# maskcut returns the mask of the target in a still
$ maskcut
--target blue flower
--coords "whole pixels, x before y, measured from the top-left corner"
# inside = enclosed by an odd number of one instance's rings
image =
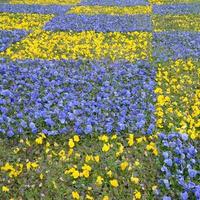
[[[167,152],[163,152],[162,154],[165,159],[167,159],[169,157],[169,153]]]
[[[183,140],[186,141],[188,140],[188,135],[186,134],[182,134],[180,135]]]
[[[91,133],[92,131],[92,126],[91,125],[87,125],[85,130],[87,134],[88,133]]]
[[[195,191],[195,195],[198,200],[200,199],[200,185],[198,185],[197,187],[196,185]]]
[[[164,161],[167,165],[171,167],[173,163],[171,159],[165,159]]]
[[[165,196],[161,199],[164,200],[171,200],[171,197],[167,196]]]
[[[195,178],[197,174],[197,171],[193,169],[188,169],[189,176],[192,178]]]
[[[168,180],[167,179],[163,179],[163,182],[166,188],[169,189],[170,189],[170,184]]]
[[[55,122],[50,118],[46,119],[45,120],[46,124],[49,126],[54,126],[55,124]]]
[[[188,194],[185,190],[185,192],[182,192],[181,195],[181,200],[187,200],[188,198]]]
[[[14,134],[13,130],[8,130],[7,135],[9,136],[7,137],[11,137],[15,135]]]

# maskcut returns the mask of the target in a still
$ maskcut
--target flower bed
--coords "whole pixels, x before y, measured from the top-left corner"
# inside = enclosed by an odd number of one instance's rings
[[[84,133],[101,132],[114,132],[127,131],[132,132],[141,130],[144,133],[151,134],[154,128],[154,108],[153,103],[155,99],[153,92],[155,84],[154,80],[155,72],[153,68],[146,62],[141,61],[134,64],[126,62],[117,62],[113,64],[106,62],[84,62],[62,61],[58,62],[52,61],[33,61],[19,61],[2,64],[0,73],[1,79],[0,85],[2,89],[0,93],[1,97],[1,131],[10,136],[18,133],[29,132],[37,133],[42,132],[51,135],[73,131],[79,134]]]

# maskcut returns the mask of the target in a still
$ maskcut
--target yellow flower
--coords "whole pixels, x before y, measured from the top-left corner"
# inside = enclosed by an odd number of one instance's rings
[[[134,193],[135,199],[141,199],[141,193],[140,192],[136,190]]]
[[[44,176],[42,173],[41,173],[39,177],[40,177],[41,180],[43,180]]]
[[[32,167],[34,169],[38,167],[38,164],[35,162],[29,162],[26,164],[27,170],[30,170]]]
[[[46,138],[46,135],[43,133],[39,133],[39,134],[42,138]]]
[[[25,142],[26,144],[26,145],[30,147],[31,145],[29,140],[27,138]]]
[[[110,144],[104,144],[102,148],[103,153],[104,152],[108,152],[110,149]]]
[[[109,200],[109,197],[108,196],[104,196],[102,200]]]
[[[106,142],[108,142],[109,139],[107,135],[101,135],[103,136],[99,136],[99,140]]]
[[[88,161],[93,160],[93,156],[89,155],[86,155],[85,160],[85,162],[90,162]]]
[[[120,164],[120,166],[122,171],[124,171],[128,166],[129,165],[127,161],[126,161]]]
[[[39,137],[35,139],[36,144],[43,144],[43,137]]]
[[[153,153],[156,157],[158,154],[158,150],[156,148],[153,150]]]
[[[62,150],[57,154],[61,157],[64,157],[65,156],[65,152],[66,151]]]
[[[7,171],[12,170],[10,171],[14,170],[13,166],[8,163],[5,164],[5,165],[1,167],[2,172],[3,171]]]
[[[92,190],[92,187],[88,187],[87,190]]]
[[[73,178],[76,179],[80,176],[80,174],[78,170],[74,170],[72,173]]]
[[[152,189],[154,192],[157,188],[157,186],[155,184],[153,187],[152,185]]]
[[[110,169],[107,173],[108,176],[111,177],[112,177],[112,171]]]
[[[134,163],[135,166],[139,166],[140,164],[139,160],[137,159]]]
[[[80,139],[78,135],[74,135],[73,139],[75,142],[79,142],[80,140]]]
[[[17,154],[20,150],[18,147],[14,149],[14,153]]]
[[[73,199],[75,199],[79,200],[80,198],[80,196],[78,192],[77,191],[73,191],[72,194]]]
[[[81,155],[79,153],[75,153],[75,156],[76,158],[80,158]]]
[[[75,145],[73,139],[69,139],[69,140],[68,144],[70,148],[73,148]]]
[[[5,192],[9,192],[9,188],[6,186],[2,186],[2,191]]]
[[[87,194],[86,197],[86,199],[90,200],[94,200],[95,199],[91,196]]]
[[[33,163],[31,165],[33,169],[38,168],[39,165],[35,162],[31,162]]]
[[[19,139],[21,140],[18,142],[23,143],[24,143],[24,140],[23,139]]]
[[[100,161],[100,157],[98,155],[94,157],[95,161],[98,162]]]
[[[84,170],[91,171],[92,169],[89,165],[85,164],[84,165],[83,167],[82,165],[82,170]]]
[[[143,141],[143,137],[138,138],[136,139],[137,143],[141,143]]]
[[[96,184],[98,185],[102,185],[104,179],[100,176],[98,176],[96,180]]]
[[[55,142],[54,141],[54,146],[57,147],[59,146],[59,144]]]
[[[116,179],[112,179],[111,181],[110,179],[110,184],[114,187],[118,187],[119,185],[117,180]]]
[[[139,182],[139,178],[135,177],[131,177],[131,182],[135,183],[136,184],[140,183]]]
[[[117,135],[116,134],[112,136],[111,139],[112,140],[113,140],[117,139]]]
[[[129,136],[127,140],[128,140],[128,145],[131,146],[134,144],[134,135],[133,134],[129,134]]]
[[[70,156],[73,152],[73,148],[70,148],[68,152],[68,156]]]
[[[157,87],[154,91],[156,94],[162,94],[162,89]]]
[[[80,175],[82,175],[86,178],[88,178],[90,174],[91,173],[87,170],[83,170],[82,174]]]
[[[121,154],[122,154],[124,150],[124,146],[120,143],[116,143],[119,145],[119,149],[117,153],[116,151],[116,157],[117,157]]]

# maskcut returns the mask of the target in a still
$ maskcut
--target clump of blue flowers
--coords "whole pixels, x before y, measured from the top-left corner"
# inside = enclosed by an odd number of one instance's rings
[[[96,5],[103,6],[101,5],[106,6],[128,6],[143,5],[147,5],[148,3],[148,1],[146,0],[105,0],[107,1],[103,0],[81,0],[80,5]]]
[[[70,8],[70,6],[54,5],[41,5],[33,4],[35,5],[23,4],[0,4],[0,12],[20,13],[31,13],[48,14],[57,14],[55,15],[65,14]]]
[[[65,61],[26,60],[24,61],[17,61],[0,64],[0,133],[5,135],[12,136],[16,134],[41,132],[50,135],[72,132],[89,134],[93,132],[103,133],[120,132],[126,131],[131,132],[139,131],[145,134],[151,134],[154,130],[155,119],[154,112],[154,104],[155,100],[154,89],[155,84],[154,80],[155,76],[155,69],[147,62],[143,61],[139,61],[135,64],[123,61],[112,63],[105,61],[98,62],[86,61]]]
[[[129,15],[122,16],[104,15],[84,15],[69,14],[65,15],[61,15],[55,17],[45,25],[45,30],[52,31],[75,31],[77,32],[93,30],[99,32],[129,32],[138,30],[141,31],[151,31],[152,29],[150,16],[146,15],[137,15],[133,16]]]
[[[154,58],[158,61],[166,61],[172,59],[188,58],[192,57],[195,58],[199,58],[200,54],[200,33],[196,32],[185,32],[171,31],[167,31],[169,32],[154,33],[153,35],[153,39],[152,43],[153,47],[153,54]]]
[[[200,199],[200,161],[198,151],[195,147],[200,142],[196,141],[190,141],[187,134],[172,133],[168,135],[161,133],[159,137],[161,141],[161,149],[162,155],[161,164],[162,162],[161,174],[160,174],[162,178],[158,181],[162,186],[160,191],[157,191],[157,194],[164,195],[163,200],[177,199],[185,200],[192,199]]]
[[[0,30],[0,52],[3,51],[11,45],[11,44],[19,41],[28,34],[25,30],[12,30],[14,31],[8,30]]]

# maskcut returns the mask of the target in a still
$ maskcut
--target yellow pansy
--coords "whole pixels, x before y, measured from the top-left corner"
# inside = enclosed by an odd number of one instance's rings
[[[9,192],[9,188],[6,186],[2,186],[2,191],[5,192]]]
[[[86,164],[85,163],[83,167],[82,165],[82,170],[92,171],[90,170],[92,170],[91,166],[90,166]]]
[[[127,140],[128,140],[128,145],[131,146],[134,144],[134,134],[129,134],[129,136]]]
[[[112,177],[112,171],[110,169],[107,173],[108,176],[111,177]]]
[[[70,148],[73,148],[75,145],[74,141],[72,140],[74,139],[69,139],[69,140],[68,144]]]
[[[139,178],[135,177],[131,177],[131,182],[135,183],[136,184],[140,183],[139,182]]]
[[[141,199],[142,196],[140,192],[136,190],[134,193],[134,199],[137,199],[135,200],[140,199]]]
[[[79,142],[80,141],[80,137],[78,135],[74,135],[73,139],[75,142]]]
[[[99,136],[99,140],[101,141],[108,142],[109,139],[107,135],[101,135],[103,136]]]
[[[109,197],[108,196],[104,196],[102,200],[109,200]]]
[[[82,170],[84,171],[81,173],[81,176],[85,176],[83,177],[88,178],[90,175],[90,171],[86,170]]]
[[[104,144],[102,148],[103,153],[104,152],[108,152],[110,149],[110,144]]]
[[[44,176],[42,173],[41,173],[39,177],[40,177],[41,180],[43,180]]]
[[[86,194],[86,199],[90,200],[94,200],[94,198],[88,194]]]
[[[75,199],[79,200],[80,198],[80,196],[78,192],[77,191],[73,191],[72,194],[73,199]]]
[[[98,176],[96,180],[96,184],[98,185],[102,185],[104,179],[100,176]]]
[[[42,143],[43,145],[43,138],[41,137],[39,137],[35,139],[35,141],[36,143],[41,145]]]
[[[94,157],[95,161],[98,163],[100,161],[100,157],[97,155],[95,156]]]
[[[110,180],[110,182],[111,186],[116,187],[120,186],[119,185],[117,180],[115,179],[114,179]]]
[[[126,161],[125,161],[121,163],[120,166],[121,170],[123,171],[128,167],[129,163]]]
[[[71,175],[72,175],[73,178],[76,179],[80,176],[80,174],[78,170],[74,170]]]

